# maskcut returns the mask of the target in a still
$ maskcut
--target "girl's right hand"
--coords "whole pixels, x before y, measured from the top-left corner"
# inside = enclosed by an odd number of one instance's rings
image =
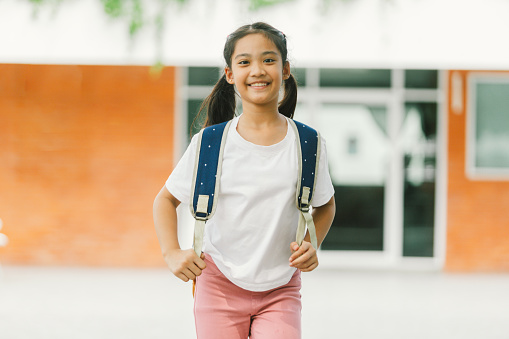
[[[202,252],[201,257],[197,256],[193,249],[183,250],[180,249],[170,250],[165,259],[165,260],[172,273],[177,277],[185,282],[191,280],[195,280],[197,276],[201,275],[203,269],[207,268],[204,260],[205,256]]]

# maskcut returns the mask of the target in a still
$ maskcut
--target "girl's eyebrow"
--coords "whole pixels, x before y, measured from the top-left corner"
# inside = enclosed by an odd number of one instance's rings
[[[236,55],[234,59],[237,59],[241,57],[251,57],[251,54],[247,53],[243,53]],[[263,56],[271,54],[276,55],[277,55],[277,52],[273,51],[266,51],[261,54]]]
[[[270,54],[278,55],[277,54],[277,52],[273,51],[266,51],[261,54],[264,56]]]

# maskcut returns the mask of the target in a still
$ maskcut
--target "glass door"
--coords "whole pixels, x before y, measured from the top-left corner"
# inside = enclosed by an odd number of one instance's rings
[[[313,119],[315,125],[326,139],[331,178],[336,192],[335,197],[338,208],[335,219],[327,237],[322,245],[322,249],[327,250],[380,251],[384,250],[384,219],[385,189],[387,180],[389,143],[386,130],[387,122],[387,110],[385,106],[377,105],[326,103],[321,105],[320,114]]]
[[[404,160],[404,189],[403,212],[403,257],[433,257],[434,253],[435,219],[435,201],[436,191],[435,187],[436,169],[437,108],[437,103],[407,102],[405,106],[405,119],[399,135],[401,141]]]
[[[441,214],[437,218],[436,206],[440,191],[436,189],[439,103],[437,71],[419,70],[366,71],[352,70],[308,70],[304,79],[302,95],[296,111],[295,118],[318,129],[326,140],[330,175],[335,189],[336,215],[330,230],[321,247],[321,263],[334,266],[363,267],[437,267],[440,263],[436,256],[443,252],[440,243],[443,239],[436,226]],[[365,85],[358,84],[364,78]]]

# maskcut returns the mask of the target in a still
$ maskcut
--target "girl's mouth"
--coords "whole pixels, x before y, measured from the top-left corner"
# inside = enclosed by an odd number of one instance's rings
[[[249,84],[249,86],[257,88],[261,88],[265,87],[269,85],[269,83],[265,82],[259,82],[255,83]]]

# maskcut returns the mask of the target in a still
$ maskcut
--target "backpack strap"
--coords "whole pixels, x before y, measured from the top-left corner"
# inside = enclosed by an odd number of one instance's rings
[[[198,138],[195,165],[192,183],[192,191],[190,208],[195,221],[194,241],[193,246],[195,253],[200,257],[202,249],[204,230],[206,221],[212,217],[216,208],[216,197],[219,190],[219,184],[220,180],[215,180],[221,177],[221,167],[226,138],[231,122],[231,120],[220,124],[211,126],[201,130]]]
[[[316,231],[312,216],[309,211],[311,204],[314,189],[316,182],[316,177],[320,155],[321,140],[318,132],[312,128],[295,120],[289,119],[292,126],[299,141],[300,147],[297,147],[298,151],[299,171],[297,183],[296,198],[296,204],[300,212],[299,222],[297,230],[296,241],[300,247],[305,235],[306,225],[309,232],[311,243],[315,249],[318,249]]]

